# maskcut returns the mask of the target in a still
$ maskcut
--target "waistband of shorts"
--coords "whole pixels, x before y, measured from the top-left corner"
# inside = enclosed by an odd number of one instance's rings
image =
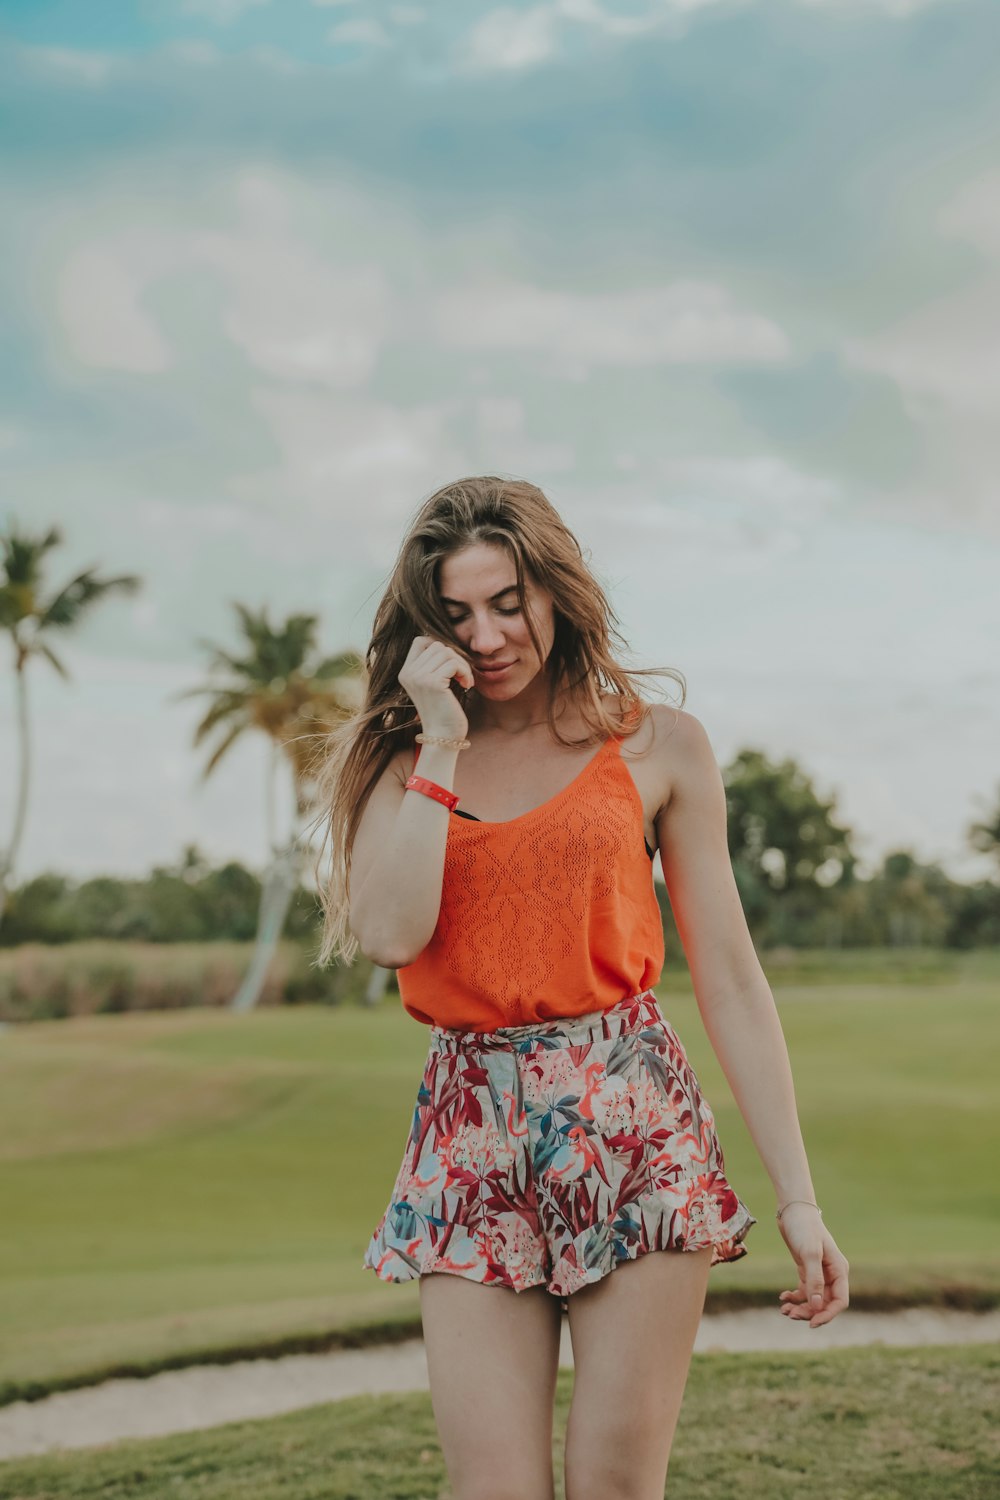
[[[527,1050],[536,1040],[544,1038],[546,1046],[578,1045],[597,1040],[611,1039],[629,1030],[641,1030],[645,1025],[664,1020],[653,989],[623,999],[607,1009],[486,1031],[431,1026],[431,1047],[443,1051],[462,1051]]]

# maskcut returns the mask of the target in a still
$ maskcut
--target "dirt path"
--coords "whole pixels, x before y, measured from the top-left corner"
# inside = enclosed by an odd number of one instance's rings
[[[358,1350],[245,1361],[227,1365],[205,1365],[158,1374],[145,1379],[120,1379],[77,1391],[59,1393],[34,1403],[20,1402],[0,1408],[0,1459],[103,1444],[129,1437],[146,1437],[206,1428],[233,1421],[264,1417],[358,1394],[379,1394],[428,1389],[423,1343],[418,1339],[399,1344]],[[891,1314],[848,1311],[818,1330],[783,1318],[776,1309],[757,1309],[703,1317],[695,1345],[696,1352],[813,1350],[861,1344],[908,1345],[1000,1341],[1000,1311],[979,1314],[917,1308]],[[571,1368],[573,1361],[568,1325],[564,1320],[560,1364]]]

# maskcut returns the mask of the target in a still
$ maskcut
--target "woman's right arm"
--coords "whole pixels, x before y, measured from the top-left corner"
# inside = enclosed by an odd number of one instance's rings
[[[349,922],[363,955],[386,968],[398,968],[413,961],[430,940],[439,916],[449,812],[443,804],[413,789],[404,790],[410,751],[397,753],[376,783],[359,823],[352,852]],[[470,689],[475,679],[467,661],[448,643],[420,634],[413,641],[397,678],[413,703],[425,733],[444,738],[463,739],[469,724],[452,688],[453,679]],[[452,791],[458,750],[439,745],[423,744],[419,774]]]
[[[403,789],[412,752],[406,750],[393,758],[375,786],[360,820],[352,852],[349,923],[363,955],[386,968],[397,968],[413,961],[428,943],[439,918],[446,839],[450,813],[446,807],[428,796]],[[452,791],[458,750],[428,744],[421,747],[419,773]]]

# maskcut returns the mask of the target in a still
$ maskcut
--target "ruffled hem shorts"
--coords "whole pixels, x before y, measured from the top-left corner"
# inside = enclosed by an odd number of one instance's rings
[[[560,1300],[607,1275],[619,1264],[654,1250],[712,1250],[711,1265],[745,1256],[744,1238],[757,1221],[728,1182],[713,1115],[678,1037],[650,989],[600,1012],[483,1032],[434,1027],[406,1148],[387,1208],[369,1242],[362,1264],[387,1282],[403,1282],[437,1271],[519,1291],[542,1285]]]

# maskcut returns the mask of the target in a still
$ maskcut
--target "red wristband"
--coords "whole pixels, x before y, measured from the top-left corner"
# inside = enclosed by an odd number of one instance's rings
[[[424,777],[414,774],[408,778],[405,784],[405,789],[412,789],[422,793],[446,806],[449,810],[453,810],[459,801],[457,794]]]

